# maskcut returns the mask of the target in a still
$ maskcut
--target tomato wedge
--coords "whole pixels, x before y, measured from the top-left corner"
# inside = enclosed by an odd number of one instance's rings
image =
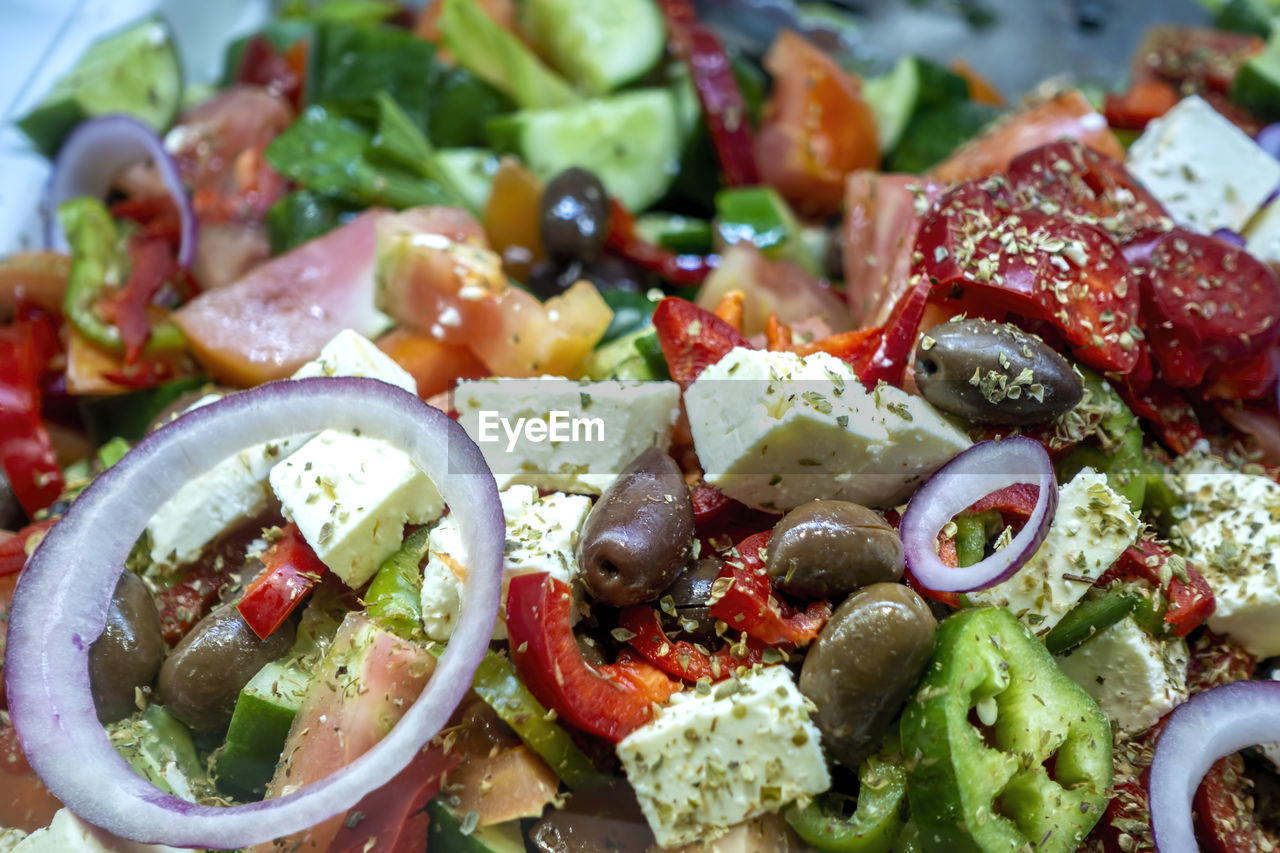
[[[660,302],[653,314],[653,322],[661,348],[671,376],[683,389],[687,389],[704,369],[717,362],[735,347],[752,347],[741,332],[714,314],[678,297],[667,297]]]
[[[1107,234],[1093,226],[1018,206],[1004,178],[992,177],[980,182],[967,182],[946,195],[925,220],[917,241],[918,269],[932,281],[935,294],[956,295],[967,287],[977,289],[999,306],[1029,318],[1044,321],[1058,329],[1079,359],[1096,370],[1128,372],[1138,361],[1136,325],[1139,306],[1138,287],[1127,262]]]

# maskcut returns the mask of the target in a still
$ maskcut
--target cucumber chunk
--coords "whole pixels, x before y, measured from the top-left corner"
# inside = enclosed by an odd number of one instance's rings
[[[432,853],[522,853],[526,850],[519,822],[511,821],[483,827],[464,829],[462,820],[444,803],[442,797],[436,797],[428,803],[427,810],[429,817],[429,837],[428,846]]]
[[[875,117],[879,147],[882,152],[892,151],[902,137],[912,117],[921,109],[969,99],[968,85],[963,77],[943,67],[914,56],[900,58],[888,75],[866,79],[863,84],[863,94]]]
[[[673,93],[669,89],[654,88],[638,90],[556,109],[527,110],[493,119],[487,127],[492,145],[499,151],[516,153],[535,174],[545,181],[572,165],[595,171],[609,192],[634,212],[645,209],[664,194],[677,170],[685,136]]]
[[[111,113],[125,113],[136,117],[161,133],[176,119],[181,102],[183,83],[181,66],[169,26],[160,16],[152,16],[95,43],[82,55],[70,72],[60,79],[42,102],[16,123],[39,151],[49,157],[54,156],[68,133],[85,118]]]
[[[480,148],[453,148],[436,150],[437,166],[449,175],[453,186],[463,197],[471,209],[483,210],[492,190],[493,181],[499,166],[499,161],[491,150]]]
[[[604,94],[642,76],[656,65],[664,52],[665,32],[662,16],[653,0],[614,0],[604,3],[594,0],[527,0],[523,7],[523,23],[539,51],[553,66],[581,88],[592,94]]]
[[[271,778],[292,723],[312,676],[297,667],[278,662],[267,663],[240,692],[227,734],[225,747],[218,753],[215,766],[220,784],[256,794],[262,794]]]

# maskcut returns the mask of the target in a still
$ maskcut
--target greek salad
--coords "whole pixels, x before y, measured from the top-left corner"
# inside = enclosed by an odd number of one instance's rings
[[[1273,0],[1221,0],[1197,27],[1152,27],[1116,85],[1056,78],[1029,93],[1002,93],[969,66],[910,55],[882,67],[830,54],[789,28],[759,57],[736,51],[683,0],[437,0],[416,12],[389,0],[287,0],[268,26],[231,44],[216,85],[186,80],[166,20],[150,16],[98,41],[16,126],[51,162],[45,246],[0,257],[0,851],[666,851],[876,853],[891,851],[1273,851],[1280,837],[1280,127],[1280,44]]]

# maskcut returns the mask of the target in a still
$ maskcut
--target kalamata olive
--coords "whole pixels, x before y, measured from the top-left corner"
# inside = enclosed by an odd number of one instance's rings
[[[856,503],[819,499],[791,510],[775,527],[767,548],[767,572],[781,591],[808,600],[839,599],[864,586],[874,583],[899,580],[904,568],[903,543],[893,528],[877,513]]]
[[[150,686],[162,664],[166,647],[162,636],[159,615],[151,594],[142,580],[132,572],[125,571],[117,583],[107,613],[105,629],[89,648],[89,673],[91,690],[99,718],[104,723],[113,722],[128,716],[136,710],[136,689]]]
[[[852,769],[874,749],[915,686],[932,654],[936,621],[922,598],[905,585],[894,583],[877,583],[861,589],[838,607],[806,655],[799,680],[799,689],[818,706],[813,720],[823,734],[824,745],[832,756]]]
[[[962,319],[937,325],[922,336],[915,353],[915,381],[924,397],[936,407],[976,423],[1022,425],[1048,421],[1074,408],[1083,396],[1083,383],[1068,361],[1037,337],[1013,326],[980,319]]]
[[[524,285],[538,297],[545,300],[561,294],[579,280],[588,280],[599,291],[621,291],[638,293],[645,289],[644,274],[633,265],[619,258],[606,255],[589,264],[571,260],[562,266],[552,261],[544,260],[533,263]]]
[[[193,627],[174,649],[161,668],[158,683],[158,694],[161,702],[180,720],[198,732],[219,733],[228,725],[240,690],[267,663],[282,657],[290,650],[294,637],[290,621],[264,640],[257,636],[231,603],[216,608]]]
[[[608,229],[609,219],[609,202],[604,186],[593,172],[577,167],[571,167],[552,178],[544,187],[540,203],[540,226],[542,238],[549,257],[562,264],[572,260],[590,264],[600,256]]]
[[[0,468],[0,530],[6,530],[15,531],[24,526],[26,519],[25,513],[18,501],[6,474]]]
[[[664,603],[669,599],[674,608],[674,616],[664,612],[668,633],[679,639],[711,645],[716,643],[715,619],[710,613],[709,603],[712,585],[723,567],[723,560],[715,557],[702,557],[687,567],[659,597]]]
[[[625,606],[653,599],[674,580],[688,561],[693,543],[693,511],[688,488],[679,469],[669,455],[653,446],[634,459],[597,502],[584,523],[579,543],[580,566],[587,589],[595,598],[609,605]]]

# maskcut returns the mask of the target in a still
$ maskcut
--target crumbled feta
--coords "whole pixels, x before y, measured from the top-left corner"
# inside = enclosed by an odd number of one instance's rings
[[[270,471],[269,480],[286,517],[293,521],[321,561],[336,575],[354,589],[370,579],[384,560],[400,546],[405,523],[425,523],[438,518],[445,507],[435,486],[403,452],[382,441],[326,429]]]
[[[1128,151],[1126,162],[1128,169],[1162,203],[1176,222],[1206,233],[1222,227],[1240,231],[1280,181],[1280,163],[1199,96],[1186,97],[1163,116],[1150,122]]]
[[[580,594],[580,585],[572,584],[578,573],[576,551],[579,532],[591,508],[591,498],[554,492],[540,498],[536,489],[518,484],[500,493],[507,529],[504,547],[503,602],[507,583],[515,575],[543,571],[574,587],[576,594]],[[449,638],[457,622],[462,582],[466,577],[467,558],[454,516],[448,514],[432,529],[428,547],[428,560],[424,567],[421,597],[424,629],[429,638],[443,642]],[[507,638],[501,610],[494,635],[497,640]]]
[[[1144,731],[1179,704],[1186,700],[1188,695],[1186,682],[1189,653],[1185,642],[1177,637],[1163,642],[1151,636],[1131,617],[1126,618],[1098,633],[1073,650],[1057,658],[1060,668],[1094,698],[1118,731],[1130,735]]]
[[[797,688],[788,670],[778,665],[712,686],[707,693],[689,692],[676,694],[652,721],[634,731],[617,745],[618,756],[659,845],[666,847],[713,839],[740,822],[828,790],[832,781],[820,746],[820,733],[808,717],[814,707]]]
[[[1208,621],[1209,629],[1232,638],[1260,659],[1280,654],[1280,485],[1264,476],[1235,471],[1209,457],[1191,457],[1182,466],[1179,479],[1187,504],[1187,517],[1178,523],[1172,543],[1205,577],[1215,594],[1215,609]]]
[[[790,353],[737,348],[705,370],[686,392],[684,398],[696,450],[708,482],[739,501],[766,510],[787,510],[813,499],[842,499],[873,506],[890,506],[906,498],[921,480],[971,444],[967,436],[925,401],[885,384],[868,393],[848,365],[823,352],[803,357]]]
[[[486,379],[459,383],[452,398],[462,426],[481,449],[502,490],[517,483],[546,490],[588,495],[601,495],[623,469],[643,451],[654,446],[665,449],[670,445],[672,429],[679,418],[679,387],[673,382],[616,380],[581,382],[551,376],[528,379]],[[525,429],[531,423],[538,429]]]
[[[1139,536],[1142,526],[1126,499],[1110,489],[1104,476],[1086,467],[1060,489],[1058,507],[1047,536],[1035,555],[1011,578],[985,590],[967,593],[966,597],[973,604],[992,604],[1007,607],[1037,634],[1043,634],[1056,625],[1067,612],[1073,608],[1093,584]]]

